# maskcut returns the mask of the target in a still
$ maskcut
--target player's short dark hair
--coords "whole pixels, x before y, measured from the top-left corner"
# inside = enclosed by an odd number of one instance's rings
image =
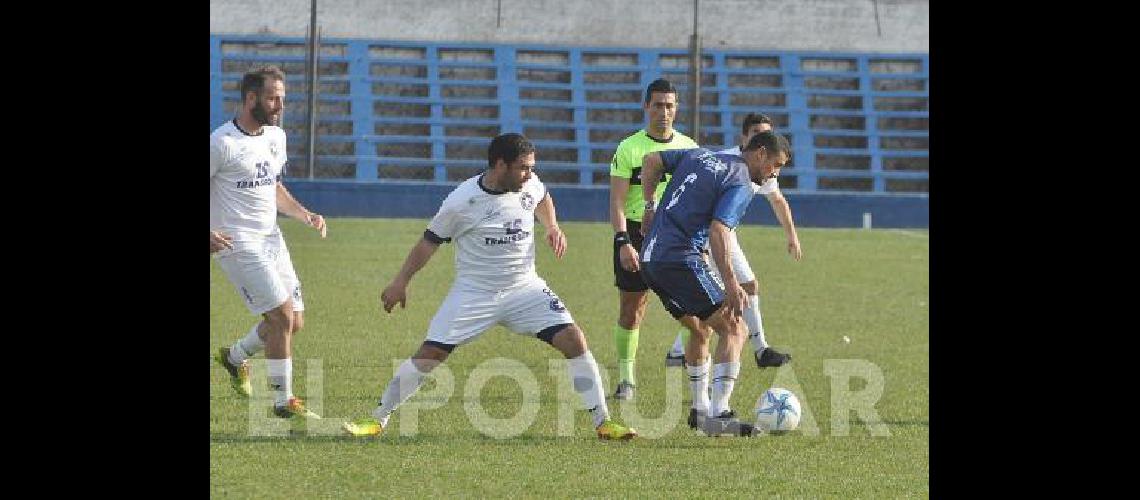
[[[256,93],[260,96],[265,84],[266,80],[271,79],[285,81],[285,74],[277,65],[268,65],[251,70],[243,75],[240,87],[241,98],[243,103],[248,92],[252,91]]]
[[[761,113],[750,113],[744,117],[742,125],[742,135],[745,135],[752,126],[759,124],[767,124],[774,128],[774,124],[771,118],[765,114]]]
[[[645,93],[644,101],[647,105],[649,103],[654,92],[677,94],[677,89],[671,82],[663,78],[658,78],[649,84]]]
[[[535,152],[535,146],[524,135],[516,133],[505,133],[494,138],[491,142],[488,151],[488,169],[493,169],[495,164],[498,159],[502,159],[506,164],[511,164],[520,157]]]
[[[755,150],[761,147],[774,154],[784,152],[789,162],[791,160],[792,154],[789,141],[783,135],[771,131],[764,131],[753,136],[748,143],[741,151],[744,152]]]

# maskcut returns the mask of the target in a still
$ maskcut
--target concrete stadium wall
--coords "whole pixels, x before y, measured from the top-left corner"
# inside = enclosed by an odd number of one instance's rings
[[[430,218],[456,184],[441,183],[419,184],[287,180],[288,188],[306,207],[327,216],[367,217]],[[797,227],[862,227],[863,213],[871,212],[874,228],[927,228],[929,224],[929,198],[924,195],[895,195],[804,193],[785,192]],[[559,219],[573,221],[608,221],[608,189],[594,187],[548,186],[554,198]],[[765,199],[756,196],[744,220],[746,224],[778,225]]]
[[[323,37],[363,38],[392,40],[554,44],[591,46],[686,48],[692,29],[692,0],[318,0],[317,18]],[[703,0],[700,6],[700,29],[705,47],[757,50],[802,50],[880,52],[929,52],[929,0]],[[210,32],[214,34],[248,34],[263,33],[304,36],[309,25],[310,0],[210,0]]]

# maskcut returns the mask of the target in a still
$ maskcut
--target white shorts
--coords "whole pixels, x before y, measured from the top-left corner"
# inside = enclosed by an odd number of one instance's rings
[[[245,240],[234,240],[232,249],[220,250],[213,255],[251,312],[260,315],[279,306],[292,296],[294,312],[304,310],[301,287],[292,264],[290,255],[280,231],[263,239]]]
[[[733,244],[730,250],[730,258],[734,273],[738,283],[742,284],[755,281],[755,276],[737,238],[733,238]],[[718,279],[722,278],[719,270],[716,265],[715,261],[710,254],[707,259],[711,271],[715,274]]]
[[[460,345],[474,340],[484,332],[499,324],[517,333],[532,336],[547,328],[574,322],[573,318],[557,295],[551,290],[543,279],[537,277],[524,285],[501,291],[485,291],[460,282],[454,283],[430,324],[426,340],[449,345]]]

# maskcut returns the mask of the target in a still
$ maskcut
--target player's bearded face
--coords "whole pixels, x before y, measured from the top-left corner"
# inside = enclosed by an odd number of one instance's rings
[[[521,191],[522,185],[530,179],[535,165],[535,155],[531,153],[518,157],[516,161],[506,166],[506,173],[503,178],[503,187],[506,191],[515,192]]]
[[[763,148],[746,153],[746,161],[749,165],[749,171],[752,182],[758,184],[762,184],[772,177],[778,177],[780,169],[787,160],[786,154],[781,153],[777,156],[770,153],[767,149]],[[760,167],[753,170],[756,164]],[[751,155],[749,159],[747,155]]]
[[[787,160],[786,154],[782,152],[778,154],[773,154],[765,150],[762,161],[761,178],[757,183],[762,184],[770,178],[779,176],[780,170]]]
[[[252,117],[261,125],[277,125],[280,119],[280,115],[283,109],[283,100],[285,95],[283,82],[271,80],[266,83],[261,93],[257,96],[254,107],[251,110]]]
[[[261,125],[276,125],[276,117],[261,99],[259,98],[251,112],[253,118]]]

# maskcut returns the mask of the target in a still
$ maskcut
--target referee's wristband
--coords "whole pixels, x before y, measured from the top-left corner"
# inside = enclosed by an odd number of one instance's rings
[[[616,246],[620,246],[632,243],[627,232],[625,231],[620,231],[614,234],[614,242]]]

